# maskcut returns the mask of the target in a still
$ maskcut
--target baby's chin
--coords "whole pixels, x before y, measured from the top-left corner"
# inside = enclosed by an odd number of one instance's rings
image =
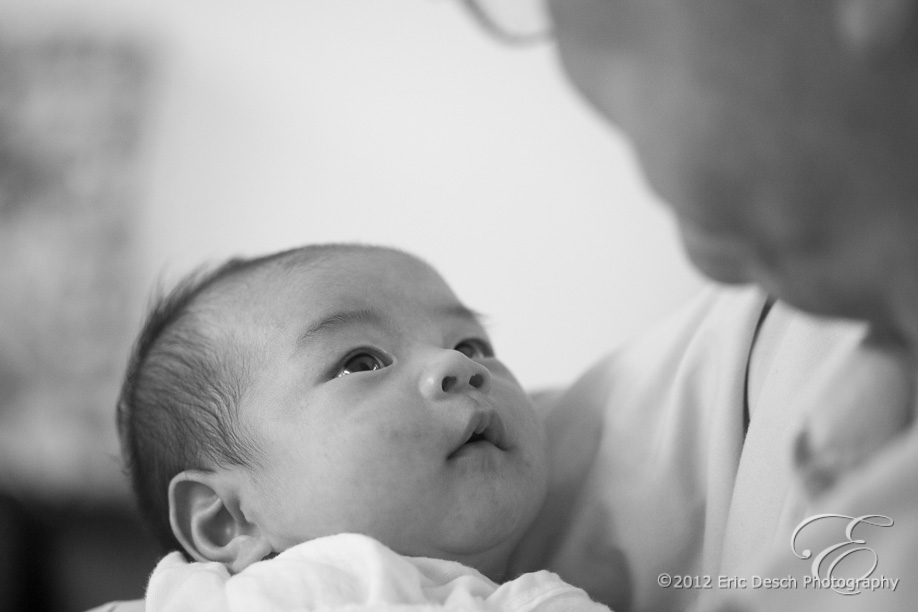
[[[455,561],[477,570],[492,580],[499,583],[506,579],[511,557],[520,539],[519,537],[514,537],[486,546],[477,547],[471,546],[463,546],[461,550],[440,549],[424,556]]]
[[[545,486],[539,486],[531,495],[527,495],[512,507],[504,506],[494,512],[483,513],[476,519],[476,523],[454,533],[451,538],[440,546],[437,555],[426,555],[458,561],[466,565],[477,569],[493,580],[499,582],[505,578],[512,557],[518,546],[532,524],[545,499]]]

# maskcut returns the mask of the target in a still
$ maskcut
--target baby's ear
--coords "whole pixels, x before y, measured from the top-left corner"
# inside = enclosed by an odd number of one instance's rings
[[[273,552],[272,547],[256,524],[248,520],[240,508],[238,474],[192,470],[186,470],[176,475],[169,484],[169,508],[172,531],[189,555],[201,562],[214,561],[226,564],[233,574]]]

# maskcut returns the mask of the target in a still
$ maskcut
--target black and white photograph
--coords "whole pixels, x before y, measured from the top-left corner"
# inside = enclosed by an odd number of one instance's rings
[[[0,610],[12,612],[353,611],[609,612],[908,612],[918,593],[918,0],[0,0]]]

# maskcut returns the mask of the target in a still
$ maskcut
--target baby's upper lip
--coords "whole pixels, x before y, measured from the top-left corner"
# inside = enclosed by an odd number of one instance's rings
[[[450,454],[449,458],[468,443],[477,434],[501,450],[507,450],[506,432],[500,415],[491,408],[481,408],[473,412],[462,433],[458,446]]]

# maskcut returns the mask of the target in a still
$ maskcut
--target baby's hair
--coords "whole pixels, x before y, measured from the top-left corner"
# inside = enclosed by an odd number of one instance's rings
[[[217,293],[227,282],[242,281],[249,274],[276,264],[280,266],[311,264],[330,255],[346,252],[382,248],[348,244],[311,245],[257,258],[234,258],[213,269],[201,268],[186,276],[169,292],[157,291],[131,353],[117,406],[117,420],[123,458],[140,512],[163,552],[184,549],[172,533],[169,517],[168,487],[173,476],[187,469],[206,469],[218,466],[253,466],[259,455],[257,441],[241,430],[237,414],[239,403],[251,381],[251,352],[224,334],[214,333],[214,325],[220,313],[208,311],[206,294]]]

